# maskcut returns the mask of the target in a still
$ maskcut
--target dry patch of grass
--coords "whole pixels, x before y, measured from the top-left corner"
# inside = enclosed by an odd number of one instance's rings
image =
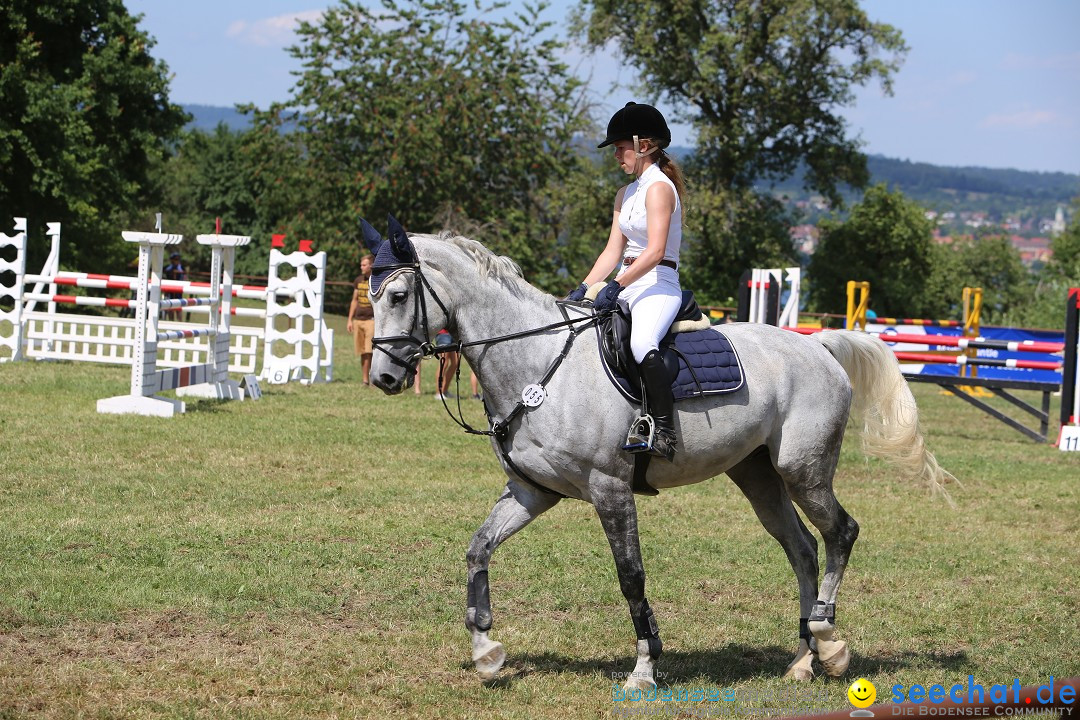
[[[132,613],[112,623],[69,623],[57,628],[26,627],[0,635],[0,707],[9,714],[31,713],[45,717],[92,716],[150,716],[183,708],[195,715],[226,716],[257,709],[261,713],[286,715],[301,708],[330,710],[361,707],[368,690],[353,682],[365,669],[359,650],[365,646],[364,634],[356,619],[313,616],[272,619],[258,612],[220,622],[192,612],[174,610],[166,612]]]

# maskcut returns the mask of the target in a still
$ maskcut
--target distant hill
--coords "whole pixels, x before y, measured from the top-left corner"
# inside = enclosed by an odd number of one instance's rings
[[[247,130],[251,125],[251,116],[245,115],[239,112],[233,107],[225,107],[193,104],[183,106],[184,110],[193,116],[193,120],[186,125],[184,129],[195,129],[209,132],[214,130],[220,123],[224,123],[230,130]]]
[[[1072,199],[1080,196],[1080,175],[1059,172],[1049,173],[979,167],[950,167],[870,155],[867,160],[872,184],[883,183],[898,189],[920,205],[939,212],[972,213],[985,213],[989,220],[1000,221],[1011,215],[1034,224],[1024,230],[1038,231],[1038,219],[1052,217],[1058,206],[1068,207]],[[211,132],[220,122],[234,130],[244,130],[251,126],[251,118],[238,112],[234,108],[202,105],[185,105],[184,109],[194,117],[187,127]],[[773,185],[771,191],[793,203],[813,200],[801,189],[801,171],[792,178]],[[693,152],[692,148],[672,146],[669,150],[677,157],[685,157]],[[856,202],[862,194],[851,189],[845,194],[847,201]],[[818,214],[810,210],[807,220],[813,222]]]

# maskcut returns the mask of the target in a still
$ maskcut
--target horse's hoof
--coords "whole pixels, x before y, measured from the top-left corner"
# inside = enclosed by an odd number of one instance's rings
[[[818,659],[829,677],[839,677],[845,673],[850,663],[850,654],[844,641],[834,641],[828,642],[818,641]]]
[[[644,675],[632,674],[627,679],[624,685],[624,689],[638,689],[644,692],[652,690],[656,688],[656,683],[652,678]]]
[[[791,679],[797,681],[808,681],[813,680],[814,674],[812,669],[800,664],[792,663],[788,667],[783,677],[785,679]]]
[[[479,677],[485,681],[493,679],[502,667],[506,658],[506,654],[502,644],[498,642],[489,642],[491,643],[474,651],[473,660]]]

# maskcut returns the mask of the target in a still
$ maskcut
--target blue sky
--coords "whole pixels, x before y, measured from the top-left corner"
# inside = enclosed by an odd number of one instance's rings
[[[843,111],[855,134],[863,139],[865,152],[940,165],[977,166],[1080,173],[1080,2],[1073,0],[863,0],[870,18],[900,28],[911,51],[894,81],[894,95],[886,98],[876,84],[860,90],[855,105]],[[283,49],[292,43],[296,16],[314,20],[329,3],[318,0],[125,0],[130,12],[144,14],[142,27],[158,40],[153,54],[166,62],[173,74],[171,96],[175,103],[221,105],[252,102],[262,107],[288,98],[298,64]],[[591,73],[590,89],[605,116],[629,99],[643,99],[643,87],[612,52],[584,58],[578,49],[567,56],[581,77]],[[574,1],[555,0],[545,15],[561,24]],[[673,127],[675,144],[692,144],[686,128]]]

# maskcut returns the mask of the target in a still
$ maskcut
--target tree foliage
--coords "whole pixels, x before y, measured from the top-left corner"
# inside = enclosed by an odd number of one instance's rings
[[[983,288],[982,322],[988,324],[999,324],[1008,313],[1030,301],[1034,285],[1031,275],[1023,265],[1019,253],[1011,244],[1008,237],[997,233],[982,233],[956,240],[951,249],[957,256],[955,274],[950,283],[954,297],[959,297],[963,287],[979,287]]]
[[[1051,258],[1046,269],[1048,276],[1052,279],[1060,280],[1075,286],[1080,286],[1080,197],[1073,201],[1072,214],[1072,222],[1068,225],[1063,233],[1055,237],[1051,242]]]
[[[189,269],[209,270],[211,251],[193,241],[198,234],[215,232],[215,219],[221,218],[223,233],[252,236],[256,241],[237,255],[236,271],[245,274],[265,274],[272,226],[264,222],[259,207],[267,206],[272,195],[262,184],[256,173],[253,157],[260,156],[259,165],[270,161],[259,154],[259,144],[253,133],[231,131],[222,123],[211,132],[192,130],[183,132],[168,160],[155,171],[153,179],[157,186],[153,194],[161,203],[142,208],[129,219],[127,225],[135,229],[147,225],[157,209],[163,211],[163,224],[166,231],[181,234],[192,242],[185,242],[184,259]]]
[[[815,310],[827,312],[844,312],[846,303],[846,284],[849,280],[869,281],[871,285],[871,307],[880,315],[926,316],[936,309],[926,291],[932,268],[932,225],[921,209],[898,192],[891,192],[883,185],[876,185],[867,190],[862,201],[853,207],[846,223],[831,219],[820,222],[820,242],[812,258],[809,270],[812,304]]]
[[[137,25],[137,18],[128,14],[121,0],[0,0],[0,157],[0,211],[6,215],[27,215],[34,232],[41,232],[46,220],[64,222],[65,261],[78,263],[92,259],[99,268],[114,264],[129,254],[120,237],[117,219],[141,200],[145,201],[149,168],[166,152],[166,141],[176,136],[187,116],[168,100],[168,68],[149,54],[153,42]]]
[[[540,16],[544,6],[529,6],[508,15],[500,6],[479,6],[469,14],[465,4],[450,0],[383,1],[377,11],[348,0],[327,10],[318,23],[303,23],[298,31],[298,44],[289,51],[304,64],[289,101],[255,114],[258,131],[275,131],[285,122],[295,123],[297,131],[286,134],[294,157],[302,158],[302,175],[289,181],[303,183],[303,206],[279,217],[281,227],[319,238],[323,249],[334,248],[337,259],[351,270],[358,255],[358,219],[364,215],[378,226],[390,212],[413,231],[438,231],[446,218],[467,219],[486,232],[488,242],[519,260],[528,274],[547,274],[545,258],[534,249],[551,246],[560,229],[549,221],[558,210],[545,205],[546,192],[576,166],[573,135],[583,129],[587,117],[576,100],[579,81],[570,76],[558,56],[561,46]],[[274,174],[274,168],[264,167],[258,171]]]

